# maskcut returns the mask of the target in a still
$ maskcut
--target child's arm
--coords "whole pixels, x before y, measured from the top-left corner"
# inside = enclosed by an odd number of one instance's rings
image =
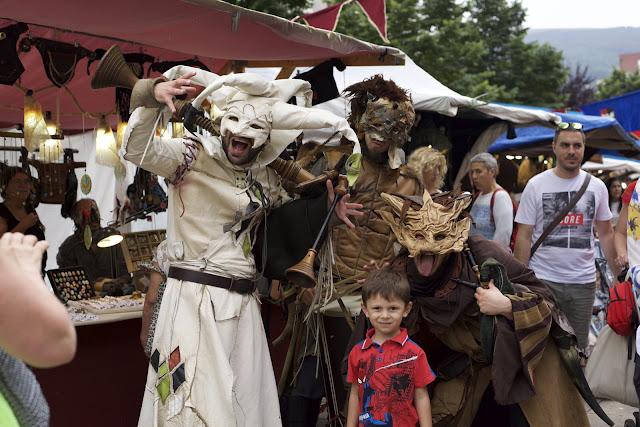
[[[424,387],[414,389],[414,403],[417,413],[420,427],[432,427],[432,418],[430,401],[428,392],[426,386]]]
[[[358,425],[359,406],[358,389],[358,383],[352,383],[349,398],[348,406],[347,427],[357,427]]]

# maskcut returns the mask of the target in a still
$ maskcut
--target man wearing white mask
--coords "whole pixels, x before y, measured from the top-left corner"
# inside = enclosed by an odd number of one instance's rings
[[[255,229],[266,212],[290,201],[276,172],[267,167],[304,128],[332,127],[350,139],[358,141],[345,120],[333,115],[287,104],[290,96],[302,96],[309,106],[311,93],[307,81],[289,80],[271,82],[251,73],[223,76],[179,66],[164,74],[173,81],[140,80],[133,90],[131,105],[133,112],[124,138],[122,151],[125,159],[170,180],[167,235],[170,270],[157,322],[139,426],[178,425],[264,426],[281,425],[277,392],[254,284],[259,274],[251,249],[255,241]],[[205,97],[225,112],[220,127],[220,137],[191,134],[180,140],[153,136],[159,119],[166,121],[175,110],[171,97],[195,91],[191,83],[207,87],[192,104],[198,109]],[[336,215],[350,225],[348,215],[361,215],[345,195],[336,208]]]

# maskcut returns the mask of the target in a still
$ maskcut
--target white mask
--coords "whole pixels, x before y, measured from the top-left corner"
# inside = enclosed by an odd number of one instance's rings
[[[245,101],[233,103],[226,111],[221,122],[221,134],[225,136],[227,131],[230,131],[232,135],[240,137],[249,138],[253,140],[252,148],[256,148],[262,146],[268,139],[271,131],[272,125],[271,105],[258,97],[253,97],[250,103]]]

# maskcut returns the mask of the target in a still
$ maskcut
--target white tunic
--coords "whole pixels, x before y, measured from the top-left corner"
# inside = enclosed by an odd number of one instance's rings
[[[189,426],[272,426],[281,424],[276,385],[260,313],[258,298],[254,295],[243,295],[223,289],[169,278],[158,317],[152,355],[139,422],[140,426],[172,425]],[[274,171],[264,166],[275,158],[266,149],[247,171],[229,163],[218,139],[199,137],[194,159],[178,185],[169,187],[167,239],[170,265],[228,277],[254,279],[256,272],[255,262],[249,249],[252,245],[251,231],[264,211],[255,186],[247,188],[253,179],[260,183],[271,207],[281,205],[287,198]],[[156,109],[140,107],[131,115],[122,150],[126,159],[160,176],[171,178],[184,161],[189,149],[182,139],[153,138],[144,154],[158,114]]]

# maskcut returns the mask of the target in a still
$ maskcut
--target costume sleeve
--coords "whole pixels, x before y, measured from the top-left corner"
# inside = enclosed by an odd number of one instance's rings
[[[420,388],[424,387],[434,381],[436,377],[429,365],[426,355],[422,349],[420,349],[420,353],[416,362],[414,370],[414,388]]]
[[[628,205],[629,205],[634,191],[636,186],[637,180],[628,185],[621,197],[622,199],[622,203]]]
[[[162,128],[165,129],[171,116],[171,112],[166,105],[158,103],[153,96],[153,87],[160,79],[145,79],[137,82],[133,90],[131,108],[134,110],[130,118],[125,133],[121,150],[124,158],[148,171],[164,177],[171,177],[183,161],[186,150],[183,140],[155,136],[157,123],[162,121]]]
[[[510,197],[507,191],[496,191],[494,200],[493,211],[493,215],[495,227],[495,232],[493,240],[501,242],[508,247],[510,243],[513,229],[513,205]]]
[[[356,352],[357,350],[355,346],[351,351],[348,358],[348,369],[346,379],[346,383],[358,383],[358,362]]]
[[[480,246],[471,235],[469,241],[473,244],[472,248],[477,261],[481,264],[488,258],[493,258],[506,267],[507,275],[515,290],[515,295],[506,295],[511,301],[514,320],[510,321],[505,316],[496,316],[496,336],[492,367],[492,378],[496,402],[501,405],[517,403],[528,399],[535,395],[535,386],[532,375],[541,358],[547,343],[552,321],[557,320],[561,327],[566,320],[556,307],[556,303],[547,287],[535,275],[532,271],[513,257],[505,247],[492,241],[487,241]]]
[[[521,224],[534,225],[536,224],[536,216],[538,209],[536,201],[536,191],[531,180],[526,186],[522,194],[515,221]]]

